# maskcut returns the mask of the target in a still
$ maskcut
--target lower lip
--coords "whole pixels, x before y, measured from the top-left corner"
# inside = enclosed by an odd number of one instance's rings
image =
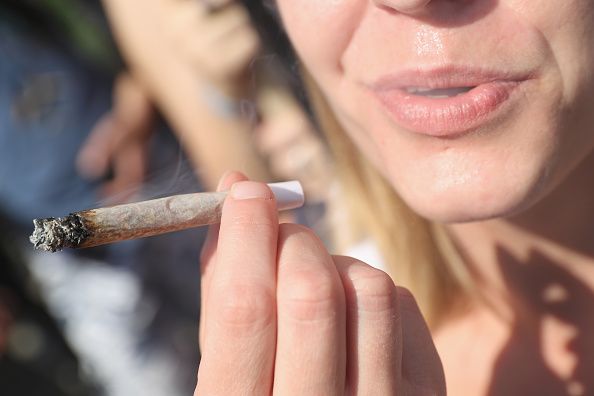
[[[504,104],[509,101],[513,93],[521,83],[517,81],[495,81],[482,84],[463,94],[447,98],[432,98],[412,94],[400,89],[374,89],[374,94],[395,122],[403,128],[413,132],[430,136],[447,138],[456,137],[478,128],[487,122],[502,110]]]

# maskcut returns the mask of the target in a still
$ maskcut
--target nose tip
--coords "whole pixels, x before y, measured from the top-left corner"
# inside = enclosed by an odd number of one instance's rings
[[[373,0],[377,5],[390,8],[396,11],[409,14],[414,13],[420,11],[428,4],[433,0]]]

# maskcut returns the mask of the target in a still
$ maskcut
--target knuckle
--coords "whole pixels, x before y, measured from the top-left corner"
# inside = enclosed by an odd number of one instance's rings
[[[233,215],[228,224],[228,230],[232,232],[242,234],[247,232],[252,233],[269,233],[274,232],[277,225],[270,217],[255,214],[254,212],[244,212]]]
[[[321,242],[313,231],[304,226],[292,224],[282,224],[279,228],[279,250],[278,254],[279,280],[281,287],[279,291],[279,313],[291,320],[302,322],[315,322],[333,320],[344,305],[344,293],[340,282],[337,277],[333,275],[326,261],[330,260]]]
[[[382,271],[371,267],[365,266],[357,269],[351,278],[352,286],[352,292],[356,301],[357,309],[359,312],[379,313],[396,310],[397,304],[397,290],[392,279],[389,275]]]
[[[299,246],[306,245],[315,246],[317,251],[322,249],[321,242],[315,233],[310,229],[302,225],[290,223],[286,223],[279,226],[279,240],[285,250],[296,250],[300,251],[300,256],[302,257],[304,252]]]
[[[274,298],[271,292],[262,287],[250,286],[237,286],[227,287],[219,305],[218,315],[220,324],[227,327],[239,328],[256,330],[264,328],[271,324],[274,320],[274,310],[275,312]]]
[[[340,293],[330,275],[312,271],[300,271],[289,274],[291,281],[286,286],[279,304],[283,314],[290,319],[300,322],[314,322],[327,320],[331,320],[336,316],[340,306]]]

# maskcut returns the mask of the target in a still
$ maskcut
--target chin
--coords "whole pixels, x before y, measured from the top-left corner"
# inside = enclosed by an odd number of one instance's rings
[[[443,187],[443,181],[435,181],[426,185],[419,183],[413,188],[398,188],[397,184],[393,183],[401,197],[411,209],[423,217],[434,222],[450,224],[483,221],[499,218],[509,218],[524,211],[537,202],[542,193],[540,178],[531,178],[531,180],[524,183],[474,183],[470,180],[466,183],[447,187]]]
[[[424,200],[409,200],[403,198],[413,210],[421,216],[427,219],[435,222],[449,224],[474,222],[483,221],[499,218],[509,217],[521,211],[527,206],[523,200],[510,200],[509,197],[502,197],[498,203],[493,198],[489,203],[485,203],[467,196],[459,197],[456,194],[455,197],[440,197],[430,201]]]
[[[391,136],[393,140],[385,139],[386,144],[380,145],[381,139],[374,136],[376,163],[399,195],[416,213],[429,220],[441,223],[463,223],[513,217],[529,209],[547,194],[555,183],[558,165],[558,145],[551,143],[557,140],[557,128],[526,128],[527,123],[509,122],[506,126],[460,139],[411,139],[399,138],[404,134],[397,131],[389,134],[381,130],[378,136]]]

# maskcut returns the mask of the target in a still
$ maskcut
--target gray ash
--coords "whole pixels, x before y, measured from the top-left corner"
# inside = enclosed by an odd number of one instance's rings
[[[86,228],[82,219],[78,214],[71,214],[65,217],[59,218],[33,219],[35,229],[29,239],[34,245],[36,249],[53,252],[59,251],[66,247],[76,248],[90,236],[90,232]]]

